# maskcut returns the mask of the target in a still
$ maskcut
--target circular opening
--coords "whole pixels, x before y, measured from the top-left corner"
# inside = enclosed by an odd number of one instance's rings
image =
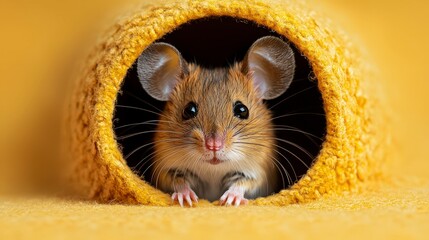
[[[301,178],[311,166],[319,153],[326,133],[326,122],[321,94],[317,86],[317,81],[307,60],[294,46],[290,44],[295,54],[296,67],[294,79],[286,92],[281,96],[273,100],[266,101],[267,107],[272,111],[276,142],[275,150],[276,154],[278,175],[276,192],[288,188]],[[158,40],[175,46],[183,56],[186,61],[196,63],[206,68],[225,67],[236,61],[242,60],[252,43],[264,36],[275,36],[287,41],[282,35],[250,21],[229,17],[211,17],[188,22]],[[155,178],[152,173],[153,159],[154,155],[153,140],[156,129],[156,121],[165,104],[150,97],[143,89],[137,76],[136,64],[132,65],[125,77],[117,98],[114,120],[115,133],[123,154],[129,167],[140,177],[154,186]]]

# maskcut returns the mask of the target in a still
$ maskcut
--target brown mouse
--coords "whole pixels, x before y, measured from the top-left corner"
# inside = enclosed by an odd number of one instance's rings
[[[276,155],[274,133],[271,114],[263,100],[276,98],[285,92],[293,79],[295,67],[293,51],[287,43],[278,38],[269,36],[256,40],[248,51],[243,61],[235,63],[231,67],[208,69],[185,61],[177,49],[166,43],[154,43],[144,50],[137,62],[138,77],[145,91],[154,98],[166,102],[165,108],[160,117],[154,139],[153,178],[152,182],[157,188],[172,194],[172,199],[183,205],[184,200],[190,205],[200,197],[211,201],[220,200],[220,204],[236,206],[247,203],[247,200],[272,194],[276,187],[277,175],[275,160]]]

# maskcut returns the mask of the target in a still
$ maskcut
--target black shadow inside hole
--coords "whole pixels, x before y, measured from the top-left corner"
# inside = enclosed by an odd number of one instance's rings
[[[326,133],[326,122],[322,98],[317,85],[317,81],[313,75],[311,67],[305,57],[291,44],[295,53],[296,67],[295,77],[288,91],[278,98],[266,102],[269,108],[272,108],[277,139],[277,159],[279,163],[278,169],[281,173],[278,180],[279,188],[276,192],[289,187],[302,177],[312,165],[320,150]],[[192,21],[179,27],[159,40],[173,45],[179,50],[187,61],[197,63],[207,68],[225,66],[243,59],[246,52],[253,42],[264,36],[276,36],[288,41],[284,37],[273,31],[250,21],[228,17],[211,17]],[[137,77],[136,64],[129,69],[117,98],[114,120],[115,131],[118,141],[128,165],[134,172],[148,182],[157,177],[152,175],[151,166],[153,154],[153,137],[159,112],[163,109],[164,103],[153,99],[142,88]]]

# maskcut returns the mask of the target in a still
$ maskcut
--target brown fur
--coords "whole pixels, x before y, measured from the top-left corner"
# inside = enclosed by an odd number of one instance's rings
[[[272,129],[271,114],[265,105],[259,93],[248,75],[242,73],[239,63],[230,68],[205,69],[189,63],[189,70],[182,78],[171,93],[170,100],[167,102],[155,135],[155,158],[152,183],[165,192],[174,192],[177,185],[186,181],[199,197],[211,200],[219,199],[225,189],[233,185],[243,187],[245,191],[245,197],[254,198],[270,194],[275,188],[277,174],[274,160],[274,133]],[[205,161],[214,153],[205,150],[205,136],[216,133],[225,137],[224,156],[221,164],[213,165]],[[233,104],[237,101],[241,101],[249,110],[249,118],[243,120],[233,116]],[[186,121],[182,119],[183,108],[192,101],[198,105],[198,115],[194,118]],[[219,180],[222,175],[226,176],[229,172],[243,172],[245,176],[231,181],[227,179]],[[168,174],[173,171],[185,171],[185,174]],[[238,135],[234,136],[239,131]]]

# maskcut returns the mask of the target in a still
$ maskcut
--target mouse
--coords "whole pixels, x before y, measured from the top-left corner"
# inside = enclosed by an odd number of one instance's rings
[[[151,184],[157,188],[171,195],[172,200],[181,206],[188,205],[192,207],[200,198],[212,201],[219,200],[219,205],[230,206],[238,206],[247,204],[249,200],[273,194],[277,186],[277,178],[275,142],[275,134],[271,120],[273,115],[266,104],[266,100],[277,98],[287,90],[293,80],[295,69],[294,53],[288,43],[277,37],[266,36],[256,40],[249,48],[243,60],[232,63],[226,67],[210,68],[186,61],[174,46],[163,42],[156,42],[148,46],[137,59],[137,75],[143,89],[154,99],[165,102],[165,106],[159,117],[153,139],[154,148],[153,166]]]

